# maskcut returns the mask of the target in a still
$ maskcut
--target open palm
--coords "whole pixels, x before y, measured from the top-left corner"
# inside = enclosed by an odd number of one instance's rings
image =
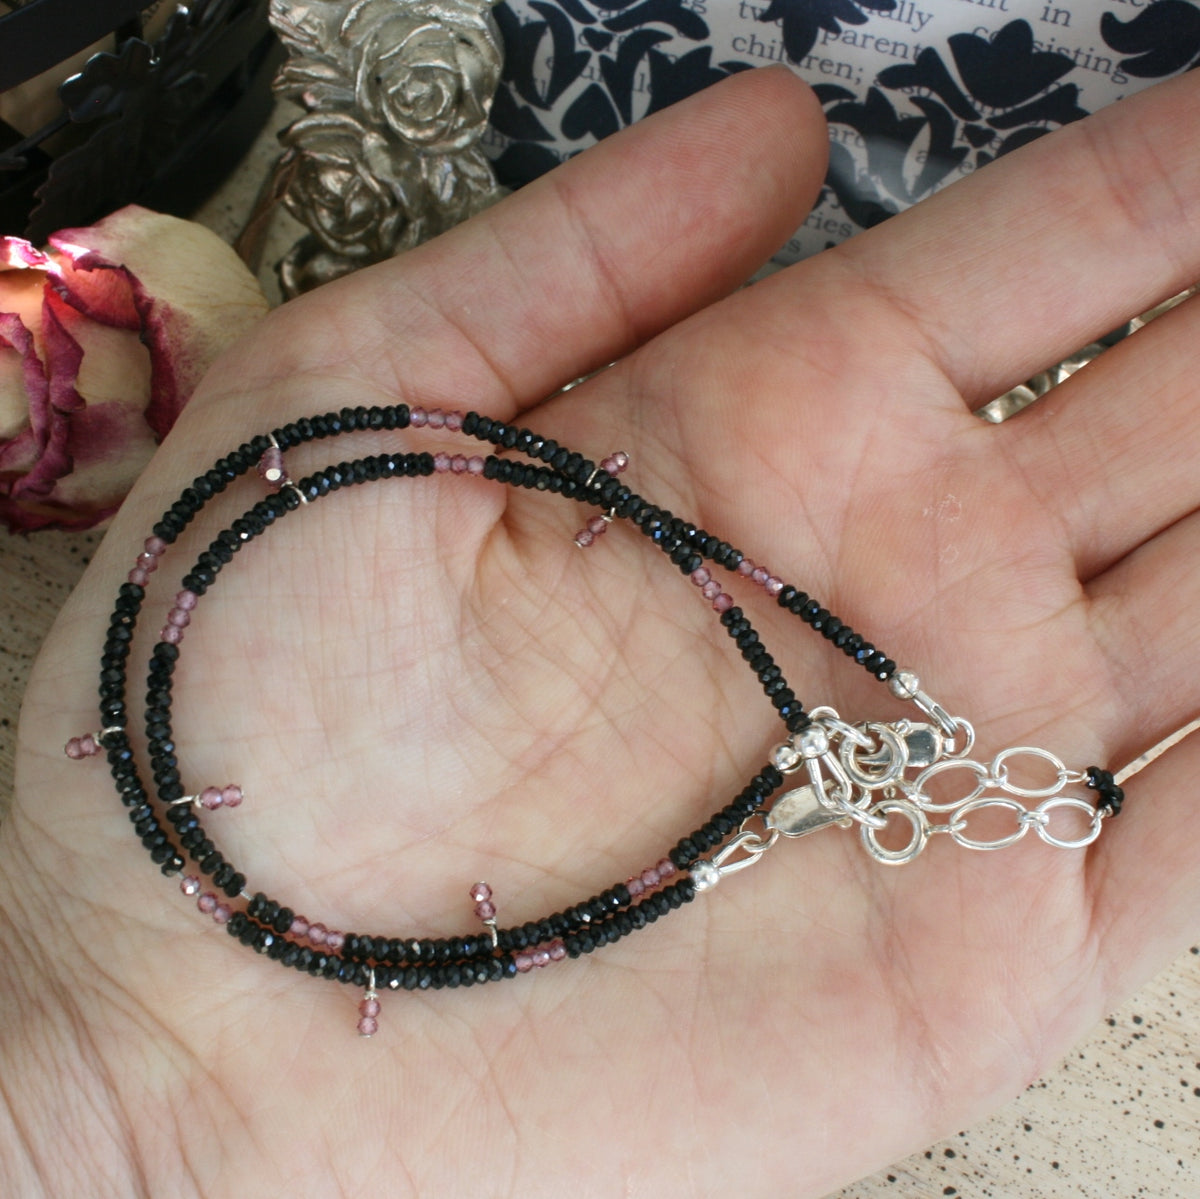
[[[1126,812],[1086,855],[1026,840],[1001,854],[973,854],[941,838],[904,870],[880,868],[840,829],[776,846],[756,868],[605,953],[485,989],[383,995],[378,1036],[355,1037],[359,992],[307,979],[237,947],[158,875],[122,819],[103,765],[66,763],[58,747],[88,725],[108,604],[148,528],[189,478],[250,435],[328,409],[402,401],[514,419],[595,459],[624,449],[634,490],[717,533],[821,601],[920,676],[946,707],[975,721],[984,758],[1010,744],[1042,744],[1075,766],[1124,763],[1198,713],[1200,413],[1193,390],[1200,309],[1186,302],[1008,425],[986,426],[971,409],[1200,276],[1200,150],[1172,135],[1200,118],[1200,79],[1182,79],[1041,141],[870,234],[721,300],[803,218],[821,178],[824,131],[812,100],[786,71],[742,75],[598,148],[438,242],[281,309],[215,369],[129,500],[43,651],[23,712],[15,805],[0,842],[6,944],[2,1062],[9,1106],[0,1151],[27,1193],[75,1194],[230,1195],[818,1195],[971,1121],[1015,1092],[1194,933],[1200,850],[1183,821],[1200,750],[1192,736],[1137,777]],[[212,836],[257,888],[334,927],[397,936],[469,932],[471,883],[487,878],[504,925],[540,918],[652,863],[741,789],[785,730],[706,603],[646,541],[620,522],[583,555],[571,539],[591,510],[474,478],[442,478],[354,487],[286,521],[242,554],[196,611],[176,675],[175,728],[185,782],[243,784],[246,804],[206,819]],[[900,714],[888,692],[751,584],[729,582],[801,699],[856,720]],[[444,434],[413,430],[309,444],[288,455],[292,475],[368,451],[449,447]],[[190,532],[151,582],[147,636],[204,539]],[[255,498],[249,479],[210,526],[220,529]],[[585,384],[543,401],[565,382],[616,361]]]

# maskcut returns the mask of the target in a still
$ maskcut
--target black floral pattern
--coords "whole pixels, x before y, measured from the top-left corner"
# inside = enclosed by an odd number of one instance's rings
[[[505,71],[492,108],[491,127],[511,143],[493,161],[498,179],[507,186],[519,186],[558,164],[560,156],[545,145],[561,137],[582,147],[750,65],[739,62],[711,63],[711,47],[702,45],[675,57],[657,48],[678,39],[701,42],[709,36],[708,24],[682,0],[534,0],[529,6],[540,18],[522,23],[506,3],[495,10],[505,44]],[[573,87],[579,90],[560,115],[556,132],[545,117]]]
[[[1158,78],[1200,66],[1200,9],[1186,0],[1159,0],[1124,23],[1112,13],[1106,12],[1101,19],[1101,33],[1106,43],[1117,52],[1133,56],[1122,61],[1119,66],[1128,75],[1143,78]]]
[[[831,122],[853,128],[866,146],[866,169],[839,141],[832,144],[828,183],[849,216],[858,226],[869,227],[932,193],[953,175],[979,167],[1056,128],[1089,115],[1078,103],[1079,87],[1062,81],[1077,65],[1066,54],[1037,49],[1029,23],[1019,20],[1007,24],[989,39],[975,34],[955,34],[948,39],[951,64],[930,46],[922,50],[913,62],[885,68],[861,101],[844,88],[817,88]],[[899,93],[916,112],[901,114],[884,91]]]
[[[770,4],[760,17],[761,22],[781,22],[784,46],[789,57],[794,62],[799,63],[809,54],[821,30],[836,35],[841,32],[840,22],[856,25],[866,24],[868,17],[866,10],[874,12],[892,12],[898,0],[770,0]]]

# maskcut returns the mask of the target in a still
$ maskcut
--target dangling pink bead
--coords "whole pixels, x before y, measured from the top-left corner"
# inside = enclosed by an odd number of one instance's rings
[[[489,901],[485,900],[477,903],[475,907],[475,914],[482,920],[487,920],[494,919],[496,915],[496,909],[494,904]]]
[[[76,760],[96,755],[101,747],[91,733],[71,738],[64,747],[64,751],[69,758]]]
[[[378,1017],[380,1013],[380,1005],[376,997],[367,997],[359,1002],[359,1011],[362,1016],[371,1017]]]
[[[621,451],[616,451],[611,457],[616,467],[617,473],[624,471],[629,464],[630,459],[628,454]]]
[[[599,536],[606,532],[609,523],[602,516],[597,516],[588,521],[586,528],[595,536]]]
[[[592,545],[595,540],[595,535],[585,528],[577,533],[574,538],[575,543],[581,548],[586,548]]]
[[[195,876],[186,876],[181,879],[180,888],[183,894],[190,897],[198,894],[201,888],[201,883],[199,878]]]
[[[244,796],[242,789],[238,784],[229,784],[222,788],[221,794],[222,804],[228,808],[236,808],[243,802]]]
[[[378,1030],[378,1022],[376,1018],[369,1016],[362,1016],[359,1020],[357,1026],[357,1030],[360,1035],[364,1037],[372,1037]]]
[[[206,786],[200,793],[198,800],[200,806],[208,810],[214,810],[222,806],[223,802],[221,790],[214,786]]]
[[[476,902],[482,902],[492,898],[492,891],[489,885],[484,882],[478,882],[471,887],[470,894],[471,899]]]
[[[287,477],[284,469],[282,452],[277,446],[269,446],[263,453],[257,465],[257,471],[264,481],[270,486],[276,488],[280,487]]]

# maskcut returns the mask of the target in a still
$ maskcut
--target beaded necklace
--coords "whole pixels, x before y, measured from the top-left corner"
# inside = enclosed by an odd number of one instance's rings
[[[367,1037],[377,1032],[381,990],[436,990],[505,980],[612,944],[688,903],[729,875],[754,863],[782,837],[798,837],[831,825],[857,827],[865,850],[884,865],[910,862],[938,832],[971,849],[1000,849],[1034,830],[1046,843],[1080,849],[1097,838],[1104,818],[1118,814],[1124,794],[1106,769],[1071,770],[1047,750],[1022,746],[1001,751],[987,765],[968,758],[976,739],[970,722],[949,713],[921,689],[921,682],[808,595],[712,534],[637,495],[618,479],[629,459],[617,452],[597,464],[539,434],[471,412],[445,412],[401,405],[348,409],[303,419],[246,441],[195,479],[161,517],[117,594],[100,663],[100,732],[70,739],[65,753],[76,760],[105,752],[117,792],[143,845],[166,877],[183,875],[180,889],[239,943],[293,970],[363,988],[357,1031]],[[617,520],[639,529],[699,590],[759,682],[787,735],[741,791],[655,863],[571,907],[519,926],[500,928],[491,888],[481,881],[469,890],[481,928],[458,937],[421,938],[340,932],[248,887],[246,878],[219,850],[200,821],[201,812],[239,806],[244,796],[238,784],[208,785],[191,794],[183,786],[172,729],[172,686],[184,635],[196,606],[239,550],[285,517],[344,487],[386,479],[423,478],[437,474],[468,476],[561,496],[599,510],[574,537],[581,549],[593,544]],[[849,724],[828,706],[806,712],[744,612],[727,593],[714,570],[754,584],[922,714],[923,719]],[[153,794],[143,780],[128,736],[127,661],[152,572],[199,511],[255,466],[271,491],[216,536],[184,577],[149,659],[144,717]],[[333,465],[293,482],[283,454],[306,442],[356,431],[393,431],[412,427],[449,431],[523,454],[528,463],[494,454],[383,453]],[[1012,829],[999,836],[972,835],[971,819],[988,811],[1011,818]],[[1023,757],[1054,776],[1038,786],[1015,782],[1010,771]],[[1062,809],[1083,815],[1085,830],[1072,838],[1052,829],[1052,818]],[[909,827],[908,844],[888,849],[879,838],[892,820]],[[802,771],[808,780],[768,803],[788,775]],[[931,791],[941,775],[967,783],[966,793],[947,799],[945,778]],[[1097,793],[1096,805],[1067,790],[1082,785]]]

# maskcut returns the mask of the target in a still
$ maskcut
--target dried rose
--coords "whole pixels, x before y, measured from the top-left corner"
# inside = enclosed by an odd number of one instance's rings
[[[448,154],[474,142],[483,132],[499,78],[502,55],[500,35],[488,4],[463,0],[424,0],[398,5],[392,0],[360,0],[350,9],[339,35],[355,54],[355,102],[366,120],[390,127],[397,135],[427,153]]]
[[[266,311],[268,304],[252,275],[222,240],[199,225],[130,206],[88,228],[58,231],[45,252],[16,237],[0,237],[0,519],[13,531],[90,527],[113,513],[217,354]]]

